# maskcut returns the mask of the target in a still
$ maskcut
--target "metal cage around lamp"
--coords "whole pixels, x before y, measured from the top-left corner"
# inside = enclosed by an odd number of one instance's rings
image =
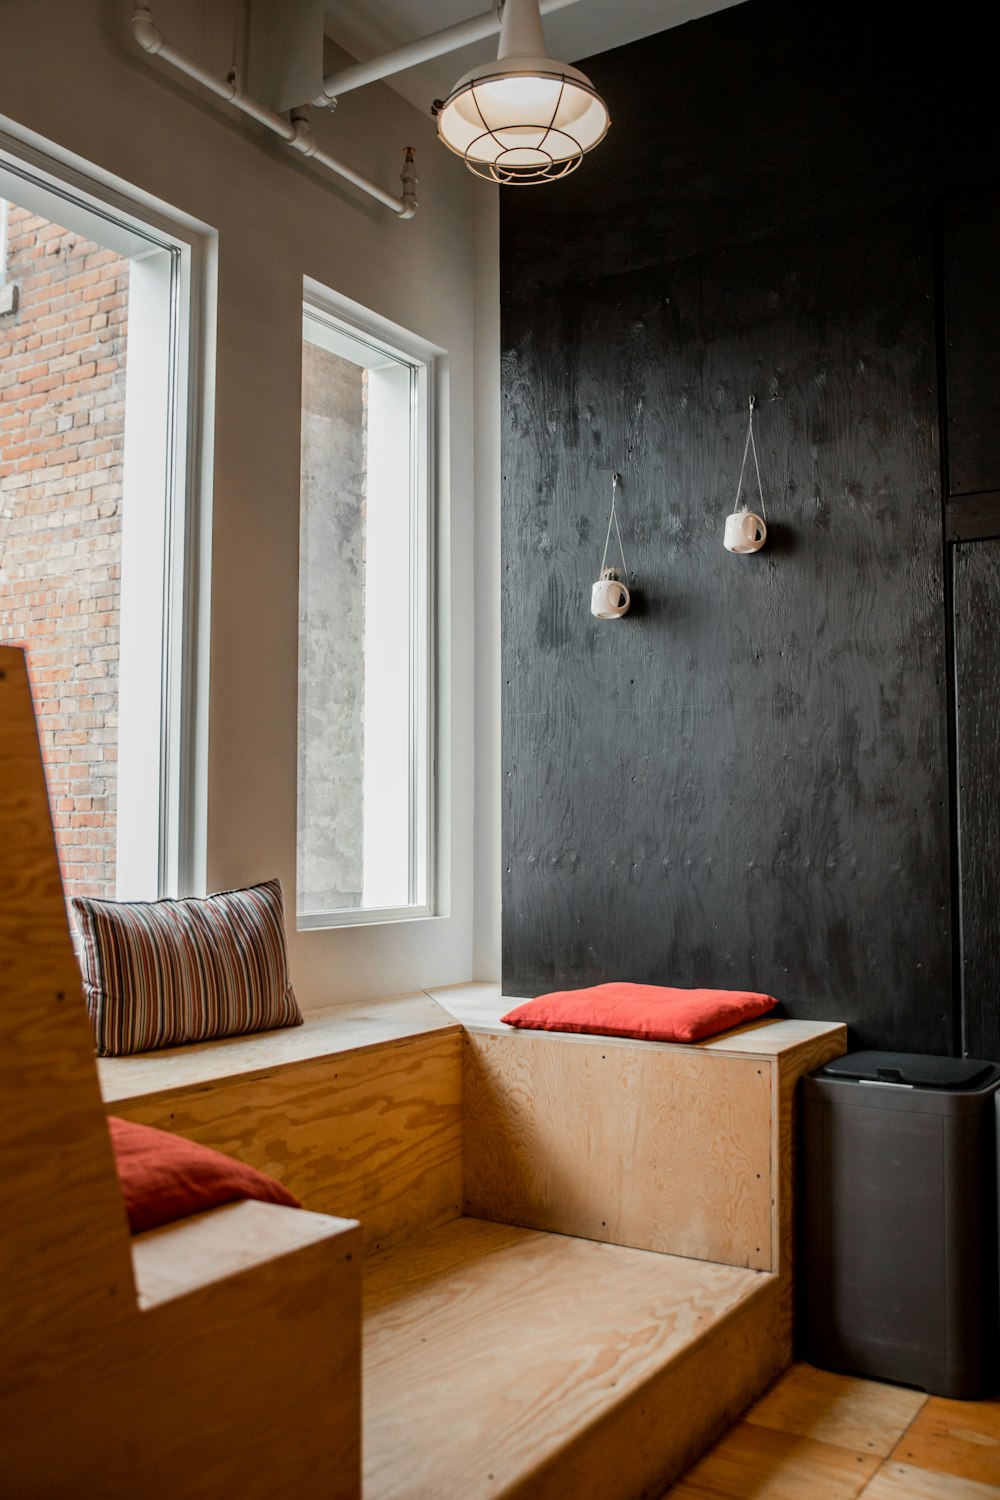
[[[435,106],[439,136],[448,149],[461,156],[474,174],[504,185],[537,185],[561,179],[576,169],[585,154],[602,141],[611,123],[607,107],[585,74],[570,65],[549,59],[545,54],[538,0],[505,0],[498,60],[476,67],[460,79],[445,101]]]

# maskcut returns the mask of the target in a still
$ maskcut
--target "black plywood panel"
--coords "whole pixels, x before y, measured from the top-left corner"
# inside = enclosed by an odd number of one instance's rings
[[[520,277],[538,288],[671,260],[789,231],[807,223],[1000,180],[995,47],[987,38],[987,12],[972,0],[954,0],[947,9],[920,15],[912,8],[850,0],[831,7],[794,0],[746,0],[737,5],[580,63],[607,100],[613,121],[608,137],[571,178],[549,190],[501,194],[505,233],[518,254]]]
[[[970,1056],[1000,1060],[1000,792],[1000,539],[964,544],[954,549],[955,640],[958,694],[959,810],[964,1011],[964,1048]]]
[[[514,996],[615,978],[756,988],[778,994],[792,1015],[848,1020],[858,1044],[932,1052],[952,1049],[948,795],[941,522],[929,212],[910,208],[535,295],[515,238],[504,238],[503,658],[504,988]],[[771,540],[758,557],[732,557],[720,543],[742,456],[747,395],[755,392]],[[596,622],[588,598],[604,542],[611,468],[621,469],[623,533],[637,597],[622,622]]]
[[[949,500],[946,507],[946,538],[950,541],[959,541],[1000,537],[1000,491],[966,497],[961,500]]]
[[[949,491],[953,497],[1000,490],[1000,190],[962,197],[945,205],[943,225],[943,258],[946,344]]]

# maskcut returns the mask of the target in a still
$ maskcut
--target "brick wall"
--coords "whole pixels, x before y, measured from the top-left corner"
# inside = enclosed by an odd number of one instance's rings
[[[14,310],[0,313],[0,641],[26,645],[67,894],[114,895],[120,551],[128,283],[128,260],[14,205],[8,205],[6,283],[16,287]]]

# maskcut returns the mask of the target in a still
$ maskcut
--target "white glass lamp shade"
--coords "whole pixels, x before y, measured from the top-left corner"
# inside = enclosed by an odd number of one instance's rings
[[[438,133],[445,146],[464,158],[471,171],[500,183],[542,183],[562,178],[578,166],[583,155],[599,143],[611,125],[607,108],[585,75],[574,67],[543,57],[509,57],[475,69],[460,80],[438,112]]]

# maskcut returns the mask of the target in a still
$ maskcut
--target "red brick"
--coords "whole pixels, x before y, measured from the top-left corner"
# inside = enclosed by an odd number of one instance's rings
[[[6,509],[5,588],[0,603],[0,637],[27,645],[60,841],[69,892],[114,895],[115,783],[117,696],[119,542],[128,266],[111,252],[13,205],[8,215],[8,274],[21,285],[20,309],[15,318],[0,321],[0,466]],[[66,439],[86,428],[88,439],[83,445]]]

